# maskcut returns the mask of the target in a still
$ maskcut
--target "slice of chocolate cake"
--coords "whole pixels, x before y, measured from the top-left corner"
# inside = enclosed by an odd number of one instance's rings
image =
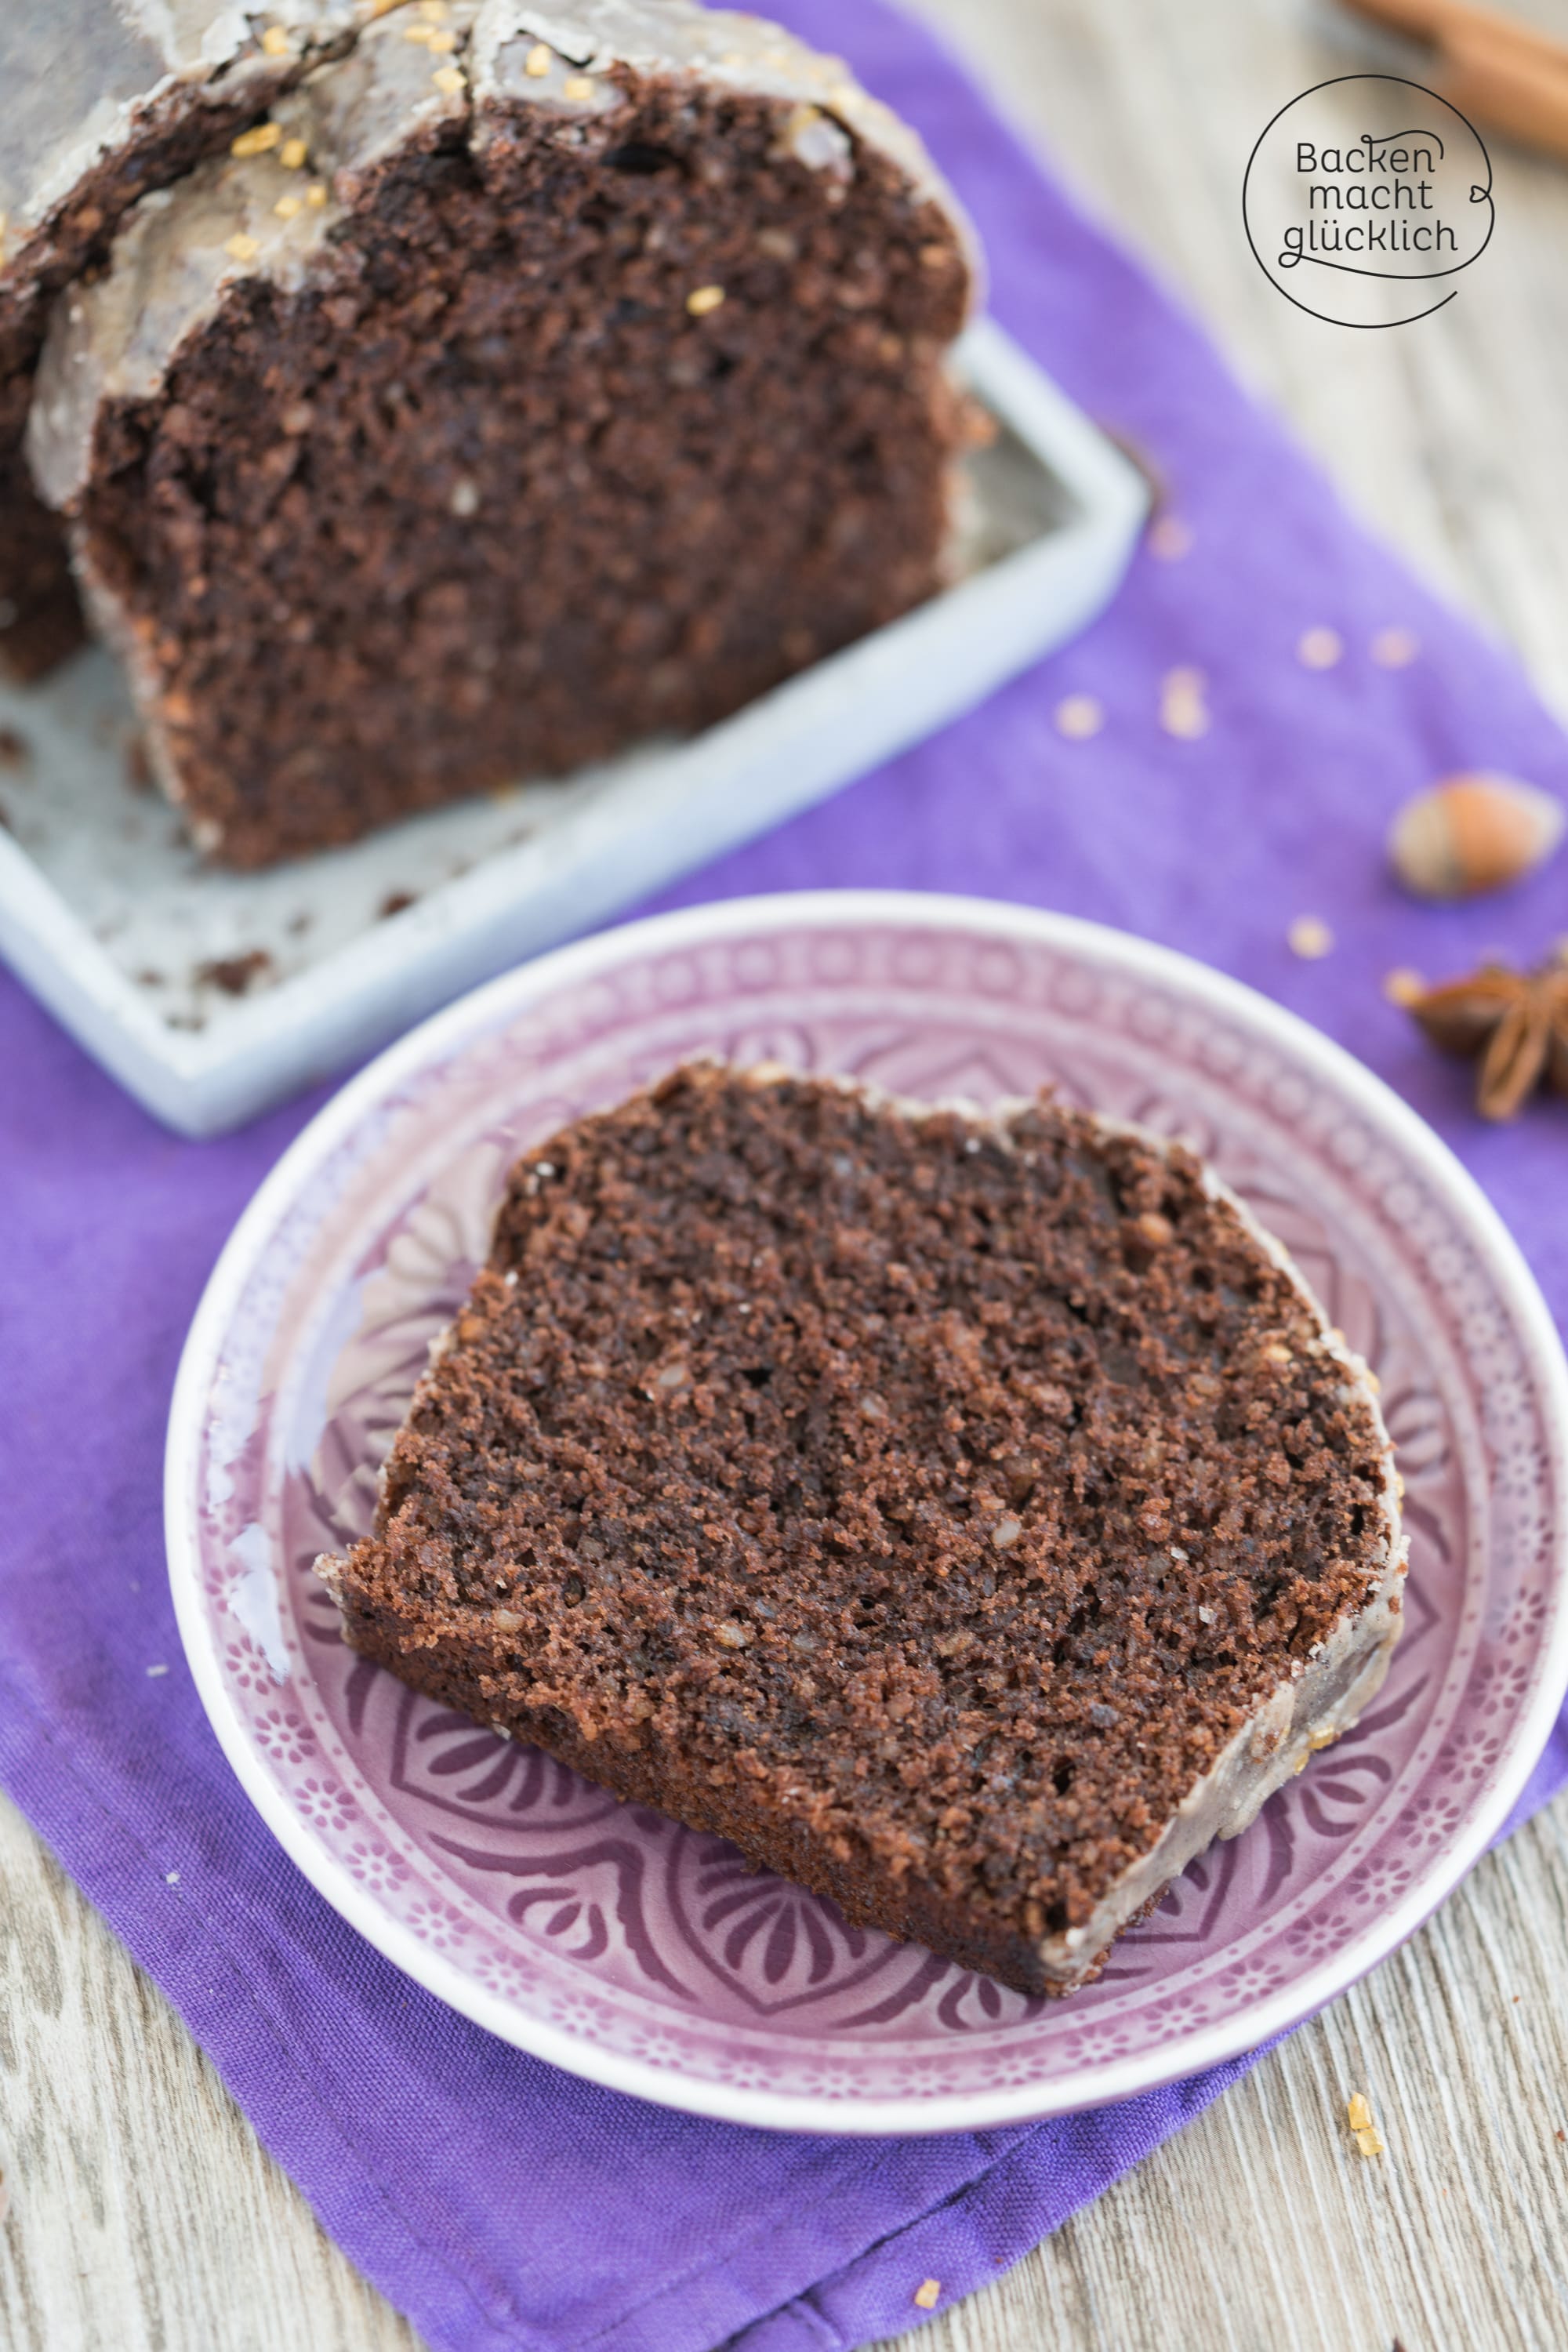
[[[26,447],[38,492],[64,521],[91,617],[127,661],[153,766],[205,850],[243,866],[344,841],[395,815],[526,776],[562,775],[638,740],[695,731],[931,595],[944,580],[952,474],[966,415],[945,363],[974,294],[973,247],[954,205],[914,137],[831,61],[757,19],[668,0],[449,0],[382,11],[225,148],[129,209],[98,275],[58,294],[32,394]]]
[[[117,227],[135,201],[226,149],[316,62],[342,49],[372,11],[368,0],[271,0],[268,6],[240,7],[220,0],[4,0],[0,21],[0,667],[26,678],[39,674],[80,643],[82,627],[61,520],[37,498],[23,449],[33,383],[56,295],[102,267]]]
[[[411,1684],[834,1898],[850,1919],[919,1941],[1029,1993],[1067,1990],[1095,1971],[1111,1940],[1213,1837],[1238,1832],[1274,1788],[1353,1721],[1382,1682],[1398,1630],[1405,1558],[1391,1450],[1366,1369],[1347,1356],[1287,1260],[1189,1152],[1041,1101],[989,1116],[896,1104],[830,1081],[700,1065],[532,1150],[511,1172],[489,1264],[437,1355],[389,1456],[374,1536],[318,1569],[338,1597],[350,1643]]]

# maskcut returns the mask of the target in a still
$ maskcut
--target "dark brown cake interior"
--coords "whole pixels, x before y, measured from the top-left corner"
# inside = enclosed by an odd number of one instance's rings
[[[21,448],[31,384],[30,369],[5,383],[0,367],[0,671],[25,682],[41,676],[78,647],[85,633],[60,519],[41,503],[35,493]]]
[[[29,243],[28,258],[9,285],[0,288],[0,667],[25,680],[38,677],[78,647],[85,634],[63,521],[36,494],[23,446],[35,375],[47,325],[50,301],[63,288],[100,269],[108,257],[115,228],[140,195],[182,176],[206,157],[220,153],[296,74],[279,68],[261,87],[253,79],[231,100],[214,92],[193,98],[176,92],[142,109],[127,143],[96,163]]]
[[[122,404],[102,424],[85,517],[91,563],[132,613],[190,814],[228,863],[254,864],[356,835],[371,822],[521,775],[563,773],[638,738],[696,729],[919,601],[938,584],[956,407],[941,384],[942,350],[962,322],[968,275],[950,221],[873,148],[861,147],[841,204],[780,144],[778,104],[619,72],[628,97],[607,152],[563,139],[533,107],[501,115],[475,154],[461,128],[433,133],[367,178],[327,266],[298,297],[256,282],[236,291],[176,367],[166,398]],[[687,307],[714,287],[723,305]]]
[[[513,1173],[488,1266],[391,1454],[376,1536],[330,1569],[354,1644],[428,1692],[543,1744],[608,1786],[738,1839],[750,1854],[836,1895],[846,1909],[1038,1990],[1037,1939],[1082,1922],[1268,1692],[1369,1592],[1384,1541],[1381,1436],[1298,1290],[1186,1153],[1105,1131],[1046,1099],[1013,1119],[1007,1141],[953,1113],[912,1118],[820,1081],[753,1082],[701,1067],[531,1152]]]

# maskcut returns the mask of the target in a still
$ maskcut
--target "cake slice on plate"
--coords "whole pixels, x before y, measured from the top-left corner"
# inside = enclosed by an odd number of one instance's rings
[[[1285,1255],[1189,1151],[1040,1099],[988,1115],[904,1104],[835,1081],[700,1064],[530,1150],[511,1172],[489,1263],[437,1352],[386,1463],[375,1532],[343,1558],[319,1561],[354,1647],[416,1687],[836,1900],[848,1918],[917,1941],[1029,1993],[1067,1991],[1097,1971],[1111,1941],[1214,1837],[1237,1834],[1274,1789],[1354,1720],[1381,1684],[1398,1633],[1405,1557],[1391,1448],[1367,1369],[1347,1353]]]

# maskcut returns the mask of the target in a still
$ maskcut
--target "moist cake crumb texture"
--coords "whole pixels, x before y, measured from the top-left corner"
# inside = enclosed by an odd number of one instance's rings
[[[946,581],[968,408],[946,365],[976,290],[969,233],[912,136],[833,64],[754,20],[653,0],[584,0],[535,24],[521,0],[457,0],[438,22],[401,12],[361,23],[348,50],[257,101],[258,119],[237,132],[205,101],[161,142],[131,125],[125,155],[88,173],[93,235],[58,236],[19,296],[0,267],[0,602],[11,666],[41,667],[75,625],[74,573],[94,628],[123,656],[155,772],[205,854],[245,868],[347,841],[395,817],[517,780],[565,775],[634,744],[696,732],[937,593]]]
[[[1083,1927],[1260,1708],[1373,1598],[1394,1555],[1382,1425],[1296,1281],[1189,1155],[1041,1100],[992,1121],[950,1110],[918,1115],[829,1081],[699,1066],[531,1150],[511,1173],[489,1261],[436,1360],[388,1460],[376,1532],[344,1560],[323,1562],[354,1645],[420,1688],[835,1897],[851,1918],[921,1940],[1032,1992],[1054,1989],[1039,1947]]]

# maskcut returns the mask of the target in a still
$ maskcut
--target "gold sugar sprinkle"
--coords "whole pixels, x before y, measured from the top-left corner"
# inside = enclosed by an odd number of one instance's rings
[[[433,39],[433,28],[426,23],[415,22],[404,27],[403,38],[409,43],[428,47]]]
[[[929,2311],[935,2308],[941,2295],[941,2282],[934,2278],[927,2278],[915,2291],[912,2299],[917,2307]]]
[[[568,78],[563,86],[563,95],[568,100],[574,102],[589,102],[597,95],[596,85],[590,77],[578,75]]]
[[[273,208],[276,216],[286,221],[296,217],[304,210],[304,197],[295,194],[289,194],[278,200]]]
[[[300,169],[305,164],[308,155],[308,145],[303,138],[294,137],[285,141],[279,152],[278,161],[282,167],[290,170]]]
[[[545,78],[550,73],[552,60],[552,52],[547,45],[542,42],[536,44],[529,52],[524,63],[524,71],[527,76],[536,79]]]
[[[1389,971],[1383,982],[1383,993],[1387,1002],[1403,1008],[1407,1008],[1419,1001],[1426,993],[1425,984],[1420,974],[1410,968],[1399,967]]]
[[[278,123],[269,121],[256,126],[236,137],[231,143],[230,152],[233,157],[243,160],[267,152],[279,145],[282,138],[282,131]]]
[[[1160,561],[1169,562],[1182,560],[1189,553],[1194,543],[1194,533],[1190,525],[1177,514],[1164,513],[1155,518],[1149,530],[1147,542],[1151,554]]]
[[[448,29],[433,32],[430,37],[428,47],[433,54],[449,54],[455,51],[457,47],[457,35]]]
[[[1211,722],[1205,699],[1206,684],[1203,672],[1193,667],[1177,667],[1165,675],[1161,687],[1160,722],[1164,731],[1180,740],[1196,740],[1207,733]]]
[[[1397,668],[1408,666],[1417,658],[1420,651],[1419,641],[1412,631],[1401,625],[1393,625],[1380,630],[1373,638],[1370,650],[1373,662],[1384,667]]]
[[[1344,649],[1343,642],[1338,632],[1326,625],[1315,625],[1303,632],[1297,644],[1298,659],[1308,668],[1325,670],[1337,665],[1342,656]]]
[[[306,203],[310,208],[323,208],[328,201],[328,191],[325,184],[321,182],[315,182],[306,190]]]
[[[1302,915],[1294,919],[1289,927],[1287,940],[1291,952],[1304,960],[1320,960],[1331,953],[1335,944],[1334,935],[1330,926],[1320,918],[1312,915]]]
[[[432,76],[433,84],[445,95],[457,96],[466,89],[465,78],[461,70],[454,66],[446,66],[436,70]]]
[[[1347,2116],[1350,2128],[1363,2156],[1374,2157],[1384,2153],[1384,2145],[1374,2123],[1369,2102],[1363,2094],[1352,2094],[1347,2103]]]
[[[1087,694],[1073,694],[1063,698],[1058,705],[1054,715],[1056,727],[1062,736],[1071,740],[1086,740],[1099,733],[1105,723],[1105,709],[1097,698]]]
[[[704,316],[715,310],[724,303],[726,297],[724,289],[716,285],[709,285],[693,290],[686,299],[686,310],[694,317]]]
[[[435,25],[443,24],[449,12],[446,0],[418,0],[418,13],[426,21]]]
[[[260,46],[263,52],[268,56],[279,57],[290,54],[291,45],[289,34],[283,27],[275,26],[268,28],[261,36]]]
[[[237,233],[226,241],[225,250],[237,261],[245,262],[254,259],[260,250],[258,240],[252,236],[242,233]]]

